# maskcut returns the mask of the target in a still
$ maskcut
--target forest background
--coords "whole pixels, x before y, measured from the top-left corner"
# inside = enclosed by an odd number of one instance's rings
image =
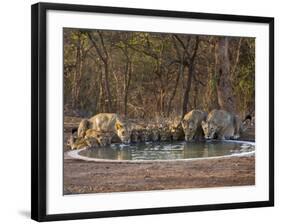
[[[122,31],[87,30],[64,28],[63,36],[64,40],[64,111],[65,115],[88,117],[101,112],[114,112],[129,118],[152,119],[156,117],[182,117],[187,112],[193,109],[200,109],[208,112],[213,109],[221,108],[244,117],[249,114],[253,116],[255,109],[255,38],[245,37],[210,36],[181,34],[157,33]]]

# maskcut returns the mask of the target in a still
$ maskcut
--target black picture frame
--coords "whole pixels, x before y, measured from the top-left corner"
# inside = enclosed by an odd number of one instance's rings
[[[47,221],[109,217],[153,214],[185,212],[214,210],[248,208],[274,206],[274,18],[266,17],[262,17],[201,13],[177,11],[169,11],[145,9],[110,7],[82,5],[66,4],[44,3],[32,4],[32,14],[31,21],[32,29],[31,33],[32,39],[31,54],[32,64],[31,68],[32,76],[31,90],[32,100],[31,117],[32,137],[31,172],[32,176],[31,185],[31,218],[38,221]],[[54,214],[50,215],[46,214],[46,130],[47,126],[46,117],[46,47],[46,14],[48,10],[58,10],[80,12],[94,12],[129,15],[154,16],[199,19],[223,21],[245,22],[249,22],[269,24],[269,122],[269,184],[269,200],[265,201],[261,201],[237,203],[215,204],[188,206],[166,207],[139,209],[93,212],[60,214]]]

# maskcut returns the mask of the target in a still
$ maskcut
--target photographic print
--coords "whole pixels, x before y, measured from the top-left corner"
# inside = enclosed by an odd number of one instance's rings
[[[216,36],[208,35],[104,30],[63,28],[63,52],[64,142],[64,194],[121,192],[197,188],[255,185],[255,37]]]
[[[31,118],[32,142],[31,165],[31,218],[38,221],[48,221],[200,211],[274,206],[274,18],[249,16],[112,7],[47,3],[32,4],[31,93],[32,110]]]

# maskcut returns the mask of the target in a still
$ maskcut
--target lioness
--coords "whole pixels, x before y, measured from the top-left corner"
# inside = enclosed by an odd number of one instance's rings
[[[238,116],[233,115],[230,113],[224,110],[212,110],[209,114],[206,121],[202,120],[202,127],[205,135],[205,139],[214,139],[216,135],[218,137],[217,138],[222,140],[227,139],[237,139],[241,136],[239,136],[241,124],[241,122]]]
[[[90,127],[91,126],[88,120],[87,119],[83,119],[80,123],[78,127],[77,133],[78,137],[84,138],[83,137],[85,136],[86,132]]]
[[[104,132],[112,132],[116,133],[123,143],[130,143],[130,130],[125,123],[123,123],[117,114],[113,113],[101,113],[96,115],[89,119],[83,119],[80,123],[78,129],[78,136],[80,137],[84,137],[87,130],[89,129],[93,129],[97,131]]]
[[[204,138],[204,136],[203,131],[201,126],[201,122],[206,119],[207,115],[208,114],[200,110],[191,110],[190,112],[186,114],[181,122],[182,127],[184,132],[185,138],[186,141],[190,141],[194,139],[198,139],[199,140]]]
[[[97,139],[98,142],[100,146],[106,146],[111,144],[111,142],[112,138],[115,133],[111,132],[103,132],[97,131],[93,129],[89,129],[86,131],[85,138],[86,140],[91,139]]]

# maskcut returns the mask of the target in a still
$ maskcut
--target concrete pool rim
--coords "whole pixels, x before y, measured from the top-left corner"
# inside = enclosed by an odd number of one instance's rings
[[[80,155],[79,153],[84,150],[86,150],[86,148],[76,150],[72,150],[64,153],[73,159],[84,160],[82,161],[93,162],[100,162],[121,163],[144,163],[165,162],[172,162],[189,161],[210,160],[215,159],[219,159],[235,157],[247,157],[254,156],[255,152],[255,150],[248,152],[235,153],[230,155],[217,156],[209,157],[193,158],[181,159],[177,159],[157,160],[120,160],[106,159],[92,158],[85,156]],[[244,144],[253,145],[255,146],[255,142],[251,141],[230,140],[225,140],[222,142],[232,142]]]

